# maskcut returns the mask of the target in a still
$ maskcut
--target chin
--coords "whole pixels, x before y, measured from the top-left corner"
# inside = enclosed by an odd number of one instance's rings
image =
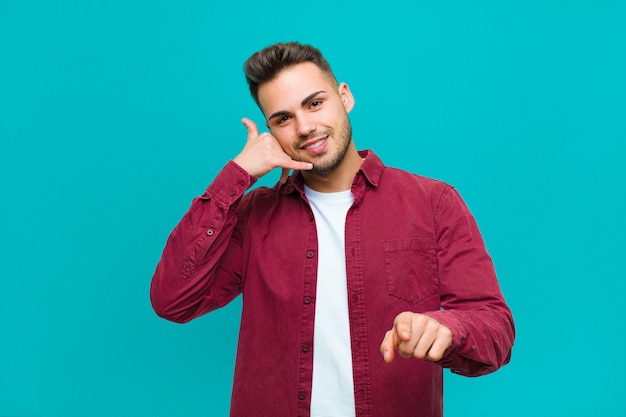
[[[314,166],[313,169],[305,171],[308,173],[315,174],[313,175],[323,176],[328,174],[333,171],[335,167],[319,167],[319,168]]]
[[[335,159],[335,160],[320,162],[322,163],[313,164],[313,168],[307,172],[317,175],[326,175],[330,173],[338,167],[342,160],[343,159]]]

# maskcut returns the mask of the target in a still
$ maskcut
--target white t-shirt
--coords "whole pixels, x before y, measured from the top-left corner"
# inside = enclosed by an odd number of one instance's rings
[[[354,390],[346,277],[345,250],[345,221],[346,215],[353,202],[354,198],[350,190],[333,193],[320,193],[305,186],[305,193],[315,216],[318,239],[318,267],[313,351],[314,352],[311,409],[311,417],[332,417],[355,416]]]

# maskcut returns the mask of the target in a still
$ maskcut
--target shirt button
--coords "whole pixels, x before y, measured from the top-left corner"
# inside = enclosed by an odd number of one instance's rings
[[[300,392],[298,396],[300,400],[304,400],[306,397],[306,396],[304,392]]]
[[[305,297],[304,298],[304,303],[306,304],[310,304],[311,300],[311,297],[307,296]]]
[[[307,253],[307,257],[310,258],[312,258],[314,256],[314,252],[312,251],[308,251]]]
[[[230,190],[229,193],[230,196],[233,196],[237,193],[233,190]]]
[[[302,346],[302,351],[306,353],[307,352],[309,351],[309,345],[305,344],[303,345]]]
[[[208,229],[210,230],[207,230],[207,234],[208,236],[212,236],[214,232],[212,229]]]

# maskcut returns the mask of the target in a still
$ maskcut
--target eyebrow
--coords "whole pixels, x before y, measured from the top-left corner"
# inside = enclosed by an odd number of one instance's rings
[[[301,101],[301,106],[304,106],[310,101],[318,95],[322,93],[325,93],[327,91],[321,90],[317,91],[310,94],[305,98]],[[282,116],[291,114],[288,111],[282,110],[274,113],[268,117],[268,121],[276,117]]]

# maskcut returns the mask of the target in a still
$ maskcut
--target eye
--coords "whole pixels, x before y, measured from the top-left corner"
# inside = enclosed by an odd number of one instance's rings
[[[291,117],[286,115],[276,119],[276,124],[279,125],[285,124]]]
[[[322,101],[320,100],[314,100],[310,103],[309,107],[310,109],[314,109],[318,108],[322,105]]]

